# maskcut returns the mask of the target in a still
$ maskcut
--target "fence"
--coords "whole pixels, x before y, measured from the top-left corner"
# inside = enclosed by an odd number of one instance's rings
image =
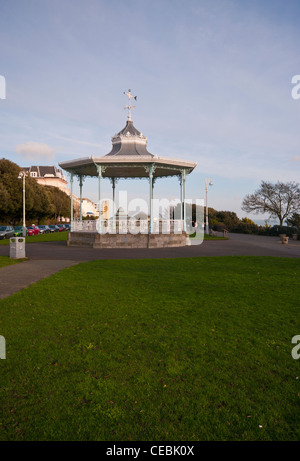
[[[136,234],[140,233],[145,234],[149,234],[149,220],[142,220],[128,219],[119,219],[101,220],[101,233],[106,234],[106,233],[113,234],[128,234],[126,233]],[[184,222],[181,220],[154,220],[152,224],[152,233],[157,234],[181,234],[184,229]],[[99,219],[90,221],[86,220],[82,221],[72,221],[72,232],[86,232],[95,233],[99,231]]]

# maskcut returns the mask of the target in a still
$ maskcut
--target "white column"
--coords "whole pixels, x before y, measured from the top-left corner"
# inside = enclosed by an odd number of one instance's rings
[[[205,231],[206,229],[206,234],[209,234],[209,230],[208,213],[208,185],[206,182],[206,226]]]
[[[71,233],[73,230],[73,172],[71,172],[70,181],[70,190],[71,206],[70,214],[71,226]]]
[[[101,186],[102,170],[101,165],[96,165],[98,173],[98,194],[99,212],[98,230],[98,233],[101,234]]]
[[[183,220],[183,174],[181,171],[180,182],[180,218],[182,222]]]
[[[206,178],[205,180],[206,192],[206,226],[205,231],[208,235],[209,233],[209,229],[208,212],[208,185],[211,186],[213,186],[213,183],[211,179],[210,178]]]
[[[150,194],[150,217],[149,230],[149,234],[151,234],[153,229],[153,165],[150,165],[149,168],[149,176]]]
[[[80,223],[82,220],[82,188],[83,182],[81,174],[79,177],[80,194]]]
[[[113,217],[115,217],[116,210],[115,201],[115,178],[112,178],[112,183],[113,199]]]
[[[24,238],[26,235],[26,225],[25,208],[25,178],[26,174],[24,170],[23,173],[23,225],[22,234]]]
[[[186,170],[183,170],[183,229],[185,233],[186,231],[186,196]]]

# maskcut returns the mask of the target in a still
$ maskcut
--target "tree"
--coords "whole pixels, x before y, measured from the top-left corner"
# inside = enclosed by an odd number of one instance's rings
[[[293,213],[290,218],[289,218],[286,220],[288,225],[292,227],[296,227],[300,228],[300,213]]]
[[[278,181],[276,184],[264,181],[263,180],[259,188],[254,194],[248,195],[245,197],[242,203],[242,209],[249,213],[253,212],[257,214],[269,213],[270,218],[278,217],[281,227],[284,221],[300,210],[300,188],[298,183],[293,182],[283,183]]]
[[[251,225],[255,225],[254,221],[253,221],[247,217],[243,217],[245,218],[242,218],[241,222],[244,223]]]
[[[22,180],[18,179],[21,168],[13,162],[3,158],[4,159],[0,159],[0,222],[14,225],[22,221],[23,209],[23,196],[22,192],[23,184]],[[39,221],[50,215],[53,207],[49,193],[46,191],[44,186],[38,184],[35,179],[26,176],[26,187],[25,202],[26,220],[30,221],[35,220]]]
[[[227,211],[217,211],[212,208],[209,208],[208,213],[210,227],[217,231],[227,230],[230,232],[234,231],[235,228],[239,225],[240,221],[238,217],[235,212]],[[205,213],[206,215],[206,211],[205,209]]]
[[[2,224],[7,223],[13,224],[20,210],[20,216],[22,212],[22,182],[17,179],[20,171],[20,167],[14,163],[4,158],[0,160],[0,221]]]
[[[30,177],[26,177],[26,196],[25,200],[26,216],[26,220],[40,222],[49,216],[50,216],[53,210],[53,206],[50,195],[45,188],[46,187],[37,183],[36,180]]]
[[[45,188],[48,192],[50,196],[50,199],[52,203],[52,212],[50,215],[56,220],[61,217],[70,217],[70,204],[71,200],[69,196],[63,191],[56,187],[52,186],[44,186]]]
[[[239,225],[240,221],[238,217],[235,212],[227,211],[218,211],[216,216],[217,220],[225,225],[225,229],[229,230],[227,231],[231,231],[236,228],[235,227]]]

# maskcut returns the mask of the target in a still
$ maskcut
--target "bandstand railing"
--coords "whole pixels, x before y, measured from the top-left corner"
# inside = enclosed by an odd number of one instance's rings
[[[101,219],[101,234],[126,234],[128,233],[135,234],[139,233],[144,234],[148,234],[150,224],[148,219],[140,220],[136,220],[132,219],[111,219],[107,220]],[[156,234],[171,234],[169,233],[181,234],[184,229],[184,220],[153,220],[151,233]],[[72,223],[72,232],[82,232],[99,233],[99,219],[97,220],[82,220],[84,221],[74,220]]]

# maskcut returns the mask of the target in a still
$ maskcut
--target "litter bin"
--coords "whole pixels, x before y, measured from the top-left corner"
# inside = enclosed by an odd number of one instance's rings
[[[279,234],[280,240],[283,244],[283,240],[286,236],[286,234]]]
[[[25,238],[23,237],[12,237],[14,238],[10,238],[10,258],[15,259],[21,259],[26,257],[25,254]]]

